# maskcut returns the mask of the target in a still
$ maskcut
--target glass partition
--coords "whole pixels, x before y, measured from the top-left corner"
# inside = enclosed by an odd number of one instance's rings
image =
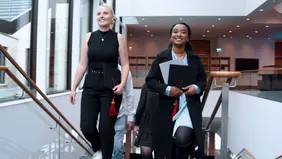
[[[44,158],[44,156],[51,158],[58,158],[59,156],[59,128],[53,119],[45,112],[34,102],[28,102],[6,106],[0,106],[0,124],[2,128],[0,135],[0,150],[1,158]],[[54,117],[58,118],[58,115]]]
[[[237,86],[234,90],[234,91],[254,96],[279,102],[282,102],[282,68],[263,68],[265,69],[242,72],[242,77],[237,80]]]
[[[0,70],[0,103],[1,103],[13,100],[18,100],[23,99],[28,97],[24,91],[14,82],[12,78],[8,76],[5,72]],[[29,83],[24,77],[9,60],[8,61],[4,54],[0,49],[0,62],[3,61],[0,64],[0,66],[5,66],[22,82],[25,86],[31,90],[33,89]]]
[[[2,127],[4,127],[0,134],[0,151],[1,157],[8,158],[71,158],[75,159],[85,155],[88,152],[93,153],[90,147],[75,131],[51,106],[45,99],[38,100],[35,96],[32,100],[24,101],[10,105],[0,105],[0,123]],[[10,75],[12,80],[17,80],[15,75]],[[18,85],[16,89],[20,89]],[[55,121],[58,120],[60,124]]]

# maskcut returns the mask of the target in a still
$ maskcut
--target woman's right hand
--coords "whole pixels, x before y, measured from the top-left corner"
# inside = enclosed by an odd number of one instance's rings
[[[139,126],[135,126],[134,129],[134,135],[137,136],[138,136],[139,128]]]
[[[179,88],[172,86],[170,90],[170,95],[171,97],[175,97],[179,96],[183,93]]]
[[[76,91],[73,91],[72,89],[70,96],[70,103],[74,105],[75,103]]]

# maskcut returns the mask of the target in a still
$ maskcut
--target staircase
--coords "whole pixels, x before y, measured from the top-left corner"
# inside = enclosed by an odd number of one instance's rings
[[[24,13],[31,9],[32,4],[32,0],[0,0],[0,19],[2,19],[8,21],[12,21]]]
[[[32,4],[32,0],[0,0],[0,32],[8,34],[12,34],[14,33],[30,22],[31,18],[31,12]]]

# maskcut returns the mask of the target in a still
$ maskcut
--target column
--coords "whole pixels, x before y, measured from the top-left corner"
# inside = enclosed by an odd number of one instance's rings
[[[98,28],[97,18],[96,13],[97,15],[97,10],[99,7],[100,0],[93,0],[93,31],[96,31]]]
[[[80,40],[77,39],[81,39],[80,36],[82,36],[84,40],[85,35],[80,35],[80,26],[81,26],[79,22],[80,22],[80,7],[76,7],[81,5],[80,2],[80,0],[73,0],[73,6],[76,6],[74,7],[73,8],[73,22],[72,45],[72,69],[71,67],[72,73],[72,77],[71,83],[73,84],[74,79],[76,70],[80,60],[80,50],[81,52],[80,44]]]
[[[47,21],[48,15],[48,1],[46,0],[38,0],[38,20],[37,39],[37,47],[36,66],[37,66],[36,73],[36,82],[38,86],[43,92],[45,94],[46,94],[47,82],[47,63],[46,57],[47,49],[47,31],[48,25]]]

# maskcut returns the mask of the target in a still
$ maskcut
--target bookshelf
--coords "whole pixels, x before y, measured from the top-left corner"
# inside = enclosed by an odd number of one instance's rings
[[[199,54],[200,57],[203,65],[206,72],[209,71],[210,71],[210,56],[206,54]]]
[[[212,56],[210,59],[211,63],[210,61],[211,65],[210,66],[210,71],[230,71],[230,57],[224,57],[216,56]]]

